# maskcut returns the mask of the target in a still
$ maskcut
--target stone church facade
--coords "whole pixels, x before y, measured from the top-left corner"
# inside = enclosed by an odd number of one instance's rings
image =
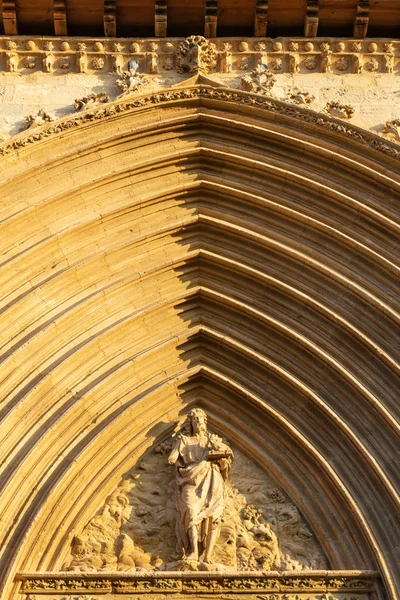
[[[72,0],[37,3],[2,1],[0,39],[1,405],[0,600],[167,600],[171,599],[250,600],[398,600],[400,593],[399,431],[400,331],[399,285],[400,43],[393,32],[400,13],[394,2],[343,1],[263,2],[156,0],[153,4],[91,0],[84,10]],[[100,34],[93,24],[97,14],[104,29]]]

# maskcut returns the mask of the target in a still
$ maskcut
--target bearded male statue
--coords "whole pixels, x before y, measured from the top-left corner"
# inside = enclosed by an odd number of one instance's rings
[[[169,457],[168,462],[176,467],[176,500],[178,516],[176,529],[179,547],[182,548],[183,559],[187,561],[199,561],[201,556],[204,563],[212,563],[213,551],[219,535],[220,524],[225,504],[224,500],[225,484],[230,468],[233,457],[232,451],[218,436],[210,434],[207,430],[207,415],[202,409],[192,409],[188,415]]]

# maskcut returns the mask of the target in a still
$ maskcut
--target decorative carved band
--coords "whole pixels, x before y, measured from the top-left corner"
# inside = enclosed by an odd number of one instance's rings
[[[280,599],[282,594],[299,592],[325,594],[338,593],[373,593],[376,589],[379,574],[369,571],[304,571],[300,573],[286,572],[269,572],[262,575],[251,573],[235,573],[229,574],[180,572],[128,575],[117,572],[100,574],[87,573],[83,574],[57,573],[19,574],[16,579],[22,582],[21,592],[26,594],[31,593],[40,593],[44,594],[58,592],[70,594],[93,592],[97,594],[114,593],[118,594],[131,593],[172,593],[176,594],[209,593],[227,594],[236,593],[273,593],[275,598]]]
[[[71,72],[88,73],[98,73],[121,72],[128,69],[128,63],[133,59],[137,61],[139,72],[169,76],[173,70],[179,70],[179,49],[186,40],[174,38],[165,39],[167,23],[166,0],[157,0],[155,18],[156,39],[108,39],[50,38],[2,37],[0,41],[0,71],[27,73],[41,71],[58,74]],[[300,72],[305,73],[331,72],[337,74],[352,73],[393,73],[400,65],[400,41],[391,42],[379,40],[335,40],[324,38],[275,39],[265,38],[243,40],[236,38],[218,38],[209,40],[215,51],[215,62],[211,71],[218,73],[237,72],[243,74],[250,72],[259,64],[264,64],[274,73]],[[104,23],[107,36],[113,35],[116,29],[115,0],[104,0]],[[213,36],[217,24],[216,0],[208,0],[205,14],[207,37]],[[267,29],[267,2],[263,0],[257,3],[256,29],[259,35]],[[55,4],[57,27],[66,27],[66,14],[62,12],[63,1],[57,0]],[[317,6],[314,2],[308,6],[314,15],[308,22],[313,31]],[[227,47],[229,47],[229,70],[227,66]],[[12,6],[9,1],[2,9]]]
[[[256,94],[228,88],[214,88],[207,86],[199,86],[185,88],[164,90],[154,94],[135,97],[101,105],[52,123],[43,125],[32,132],[17,136],[10,141],[0,146],[0,155],[5,155],[45,138],[85,124],[92,121],[105,118],[131,110],[177,101],[185,101],[198,98],[203,98],[239,104],[273,112],[275,114],[289,117],[348,137],[357,142],[383,153],[396,160],[400,159],[400,151],[393,143],[385,141],[373,134],[328,116],[305,109],[274,99]]]

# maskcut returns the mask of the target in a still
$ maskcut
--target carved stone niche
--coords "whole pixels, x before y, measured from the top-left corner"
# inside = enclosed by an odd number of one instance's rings
[[[73,539],[68,560],[63,567],[63,571],[84,572],[118,571],[128,573],[187,571],[239,572],[324,570],[329,567],[320,546],[295,505],[258,465],[227,441],[207,433],[213,442],[234,452],[230,472],[224,482],[224,508],[219,524],[218,537],[214,548],[212,564],[206,564],[199,555],[199,562],[182,560],[182,550],[177,541],[177,523],[179,518],[176,501],[176,468],[167,462],[178,437],[156,444],[123,479],[118,486],[108,497],[99,511]]]

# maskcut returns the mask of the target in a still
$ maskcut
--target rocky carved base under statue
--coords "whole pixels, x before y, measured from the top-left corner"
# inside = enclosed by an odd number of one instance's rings
[[[125,476],[117,488],[107,499],[101,510],[93,517],[80,534],[73,537],[69,558],[62,569],[77,572],[112,571],[135,573],[146,571],[181,571],[244,572],[276,570],[297,572],[306,569],[326,569],[328,565],[320,547],[296,507],[256,464],[224,440],[208,431],[206,414],[200,409],[193,409],[171,439],[159,444],[146,454],[137,466]]]

